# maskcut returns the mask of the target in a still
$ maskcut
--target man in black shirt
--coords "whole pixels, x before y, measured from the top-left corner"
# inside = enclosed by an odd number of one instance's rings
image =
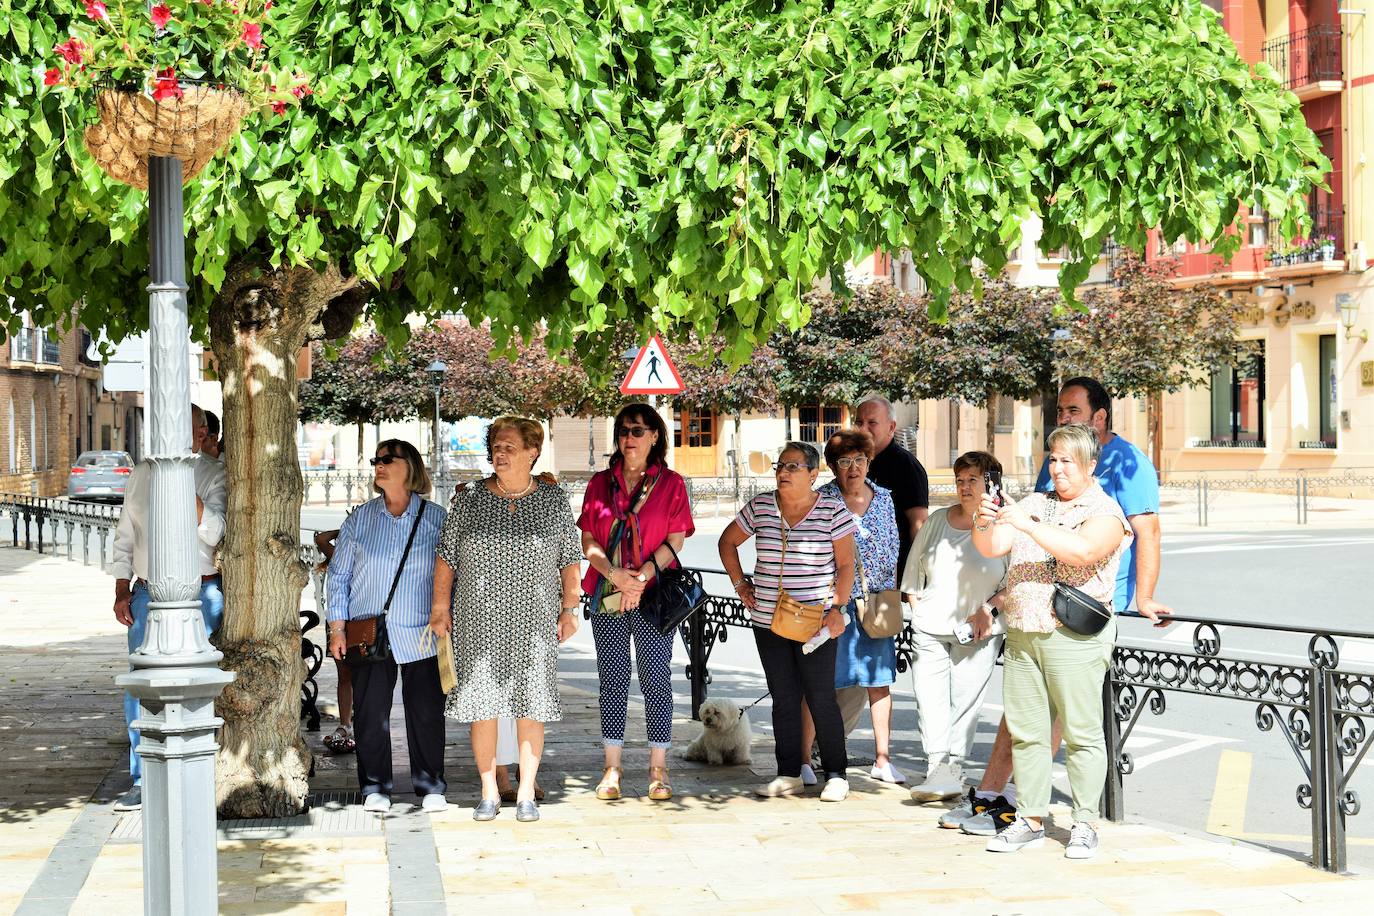
[[[897,582],[901,581],[907,558],[917,532],[929,514],[929,486],[927,473],[915,456],[894,441],[896,425],[892,403],[885,398],[874,396],[866,399],[857,407],[854,425],[870,434],[874,440],[875,456],[870,464],[868,477],[879,485],[891,490],[896,511],[901,547],[896,574]]]

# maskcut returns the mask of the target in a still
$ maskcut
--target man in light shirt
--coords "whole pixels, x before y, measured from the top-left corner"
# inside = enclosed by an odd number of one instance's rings
[[[141,646],[144,638],[150,602],[148,587],[148,529],[150,508],[151,462],[145,458],[131,472],[126,488],[124,504],[115,533],[111,571],[116,579],[114,613],[117,619],[128,628],[128,645],[131,653]],[[215,564],[215,551],[224,533],[226,508],[225,473],[223,464],[200,453],[207,431],[204,412],[192,404],[192,447],[194,463],[201,607],[207,634],[215,632],[222,618],[224,603],[220,576]],[[135,785],[116,802],[116,810],[136,810],[141,807],[141,759],[137,752],[139,733],[130,726],[139,714],[139,702],[126,692],[124,699],[124,708],[130,746],[129,766]]]

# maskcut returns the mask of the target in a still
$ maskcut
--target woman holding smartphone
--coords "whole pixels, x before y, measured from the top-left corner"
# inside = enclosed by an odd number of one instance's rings
[[[1001,636],[992,635],[1008,564],[1007,557],[985,558],[972,543],[973,521],[990,479],[1000,487],[1001,465],[992,454],[974,450],[959,457],[954,465],[958,503],[933,511],[915,539],[900,585],[912,612],[915,656],[913,674],[922,744],[928,760],[926,779],[910,791],[916,801],[940,801],[964,794],[963,767],[971,750],[979,717],[1001,643]]]

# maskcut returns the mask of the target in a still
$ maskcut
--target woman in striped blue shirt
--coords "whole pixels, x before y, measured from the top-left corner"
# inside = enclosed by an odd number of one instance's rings
[[[848,796],[847,767],[843,721],[835,692],[836,639],[831,638],[810,654],[803,653],[803,645],[770,631],[781,590],[802,604],[825,603],[822,628],[837,638],[845,628],[842,610],[849,602],[855,574],[855,520],[843,499],[814,491],[821,456],[812,445],[792,441],[783,450],[775,466],[777,489],[752,499],[719,538],[720,558],[742,602],[750,611],[761,662],[772,697],[777,778],[754,790],[763,797],[798,795],[804,790],[801,776],[802,702],[804,696],[815,723],[826,779],[821,799],[839,802]],[[751,537],[756,537],[756,563],[753,578],[744,575],[738,548]]]
[[[431,813],[447,808],[442,764],[445,740],[444,705],[435,649],[423,646],[421,639],[429,622],[434,573],[434,555],[446,514],[444,508],[418,495],[431,489],[430,477],[415,446],[396,439],[381,442],[373,459],[374,489],[381,495],[356,508],[342,524],[327,575],[329,651],[334,658],[343,660],[346,653],[345,622],[379,616],[386,607],[386,630],[393,658],[351,664],[358,781],[366,810],[380,813],[389,810],[392,781],[390,714],[399,665],[413,789],[422,799],[422,809]],[[389,606],[386,601],[394,580],[396,584]]]

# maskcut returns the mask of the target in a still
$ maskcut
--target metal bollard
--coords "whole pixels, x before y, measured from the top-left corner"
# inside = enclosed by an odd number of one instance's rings
[[[98,535],[100,543],[99,554],[100,566],[102,570],[106,570],[106,543],[108,532],[107,528],[102,527],[98,529]]]
[[[707,698],[705,635],[705,621],[707,609],[704,605],[689,617],[689,631],[690,635],[689,654],[692,718],[700,721],[700,708]]]

